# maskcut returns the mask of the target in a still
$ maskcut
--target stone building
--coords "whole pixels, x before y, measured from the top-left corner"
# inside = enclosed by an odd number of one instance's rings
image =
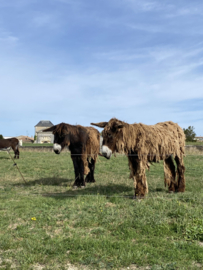
[[[35,143],[53,143],[54,139],[54,134],[53,136],[52,132],[45,132],[47,133],[41,132],[45,129],[49,127],[53,126],[52,122],[51,122],[47,120],[42,120],[36,125],[35,126],[35,136],[37,137]]]

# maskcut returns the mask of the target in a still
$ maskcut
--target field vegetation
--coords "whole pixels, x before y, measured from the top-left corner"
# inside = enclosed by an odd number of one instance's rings
[[[149,193],[145,200],[133,200],[133,183],[129,176],[127,157],[119,155],[109,160],[100,157],[96,165],[96,183],[89,184],[83,189],[73,189],[74,173],[70,155],[67,151],[56,156],[53,152],[27,151],[20,152],[20,158],[16,163],[28,184],[24,183],[15,165],[6,152],[0,152],[0,269],[32,269],[36,270],[45,269],[148,269],[156,270],[161,269],[203,269],[203,155],[197,154],[190,154],[185,157],[186,173],[186,192],[181,194],[169,194],[164,186],[162,162],[153,165],[147,173],[149,188]]]
[[[49,146],[47,147],[52,147],[53,145],[53,143],[23,143],[23,147],[26,146],[33,147],[38,146],[45,147]]]
[[[197,145],[202,146],[203,146],[203,141],[191,141],[193,142],[189,141],[186,141],[186,145],[190,145],[199,146]]]

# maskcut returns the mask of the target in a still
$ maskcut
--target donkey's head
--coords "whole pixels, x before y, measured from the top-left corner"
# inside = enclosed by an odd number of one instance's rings
[[[49,132],[51,131],[54,135],[54,142],[53,149],[56,154],[60,154],[62,150],[63,150],[65,146],[69,146],[70,142],[68,129],[67,127],[68,125],[64,123],[60,123],[60,124],[53,126],[47,129],[43,130],[43,132]]]
[[[122,139],[122,128],[124,127],[125,123],[121,121],[116,119],[117,118],[112,118],[109,122],[91,123],[91,125],[94,125],[105,129],[102,132],[103,141],[102,146],[102,155],[108,159],[110,158],[113,152],[119,152],[120,150],[118,147],[120,139],[121,141]]]

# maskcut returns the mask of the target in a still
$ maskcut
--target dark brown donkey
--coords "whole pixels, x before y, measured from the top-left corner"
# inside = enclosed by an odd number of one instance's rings
[[[12,148],[15,154],[14,158],[20,159],[19,158],[19,140],[16,138],[11,138],[7,139],[0,139],[0,150],[7,151],[8,151]]]
[[[66,147],[68,147],[71,153],[71,157],[73,162],[75,173],[75,181],[73,185],[80,187],[85,186],[85,182],[95,182],[94,175],[95,164],[99,153],[100,147],[100,135],[97,129],[90,127],[85,127],[78,125],[71,125],[64,123],[59,124],[51,127],[47,129],[43,130],[43,132],[48,132],[52,131],[54,135],[54,142],[53,149],[56,154],[60,154],[62,150]],[[84,175],[86,175],[85,181],[84,179]]]

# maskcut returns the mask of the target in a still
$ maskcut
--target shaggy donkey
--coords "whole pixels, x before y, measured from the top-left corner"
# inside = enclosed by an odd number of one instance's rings
[[[149,168],[149,163],[153,162],[157,162],[160,160],[164,160],[164,165],[165,187],[167,183],[170,192],[185,192],[185,179],[184,175],[185,169],[183,160],[185,143],[185,136],[183,130],[175,123],[171,121],[160,123],[153,125],[145,125],[141,123],[137,124],[128,124],[113,117],[109,122],[91,123],[93,125],[104,128],[102,132],[103,140],[102,151],[102,155],[108,159],[110,158],[113,152],[125,153],[128,157],[130,173],[130,178],[134,179],[135,196],[142,197],[148,192],[148,188],[145,170]],[[177,173],[176,171],[173,159],[173,157],[177,165]],[[177,175],[177,182],[176,179],[176,173]]]
[[[8,139],[0,139],[0,150],[6,151],[10,151],[11,147],[12,148],[15,154],[14,158],[18,158],[19,160],[19,140],[16,138],[10,138]]]
[[[52,131],[54,135],[54,142],[53,149],[56,154],[60,154],[61,151],[67,146],[70,150],[75,172],[75,181],[73,186],[85,186],[85,182],[95,182],[94,175],[95,165],[100,149],[100,135],[97,129],[90,127],[85,127],[78,125],[75,126],[64,123],[59,124],[51,127],[47,129],[43,130],[43,132],[47,132]],[[84,179],[84,175],[86,175],[85,181]]]

